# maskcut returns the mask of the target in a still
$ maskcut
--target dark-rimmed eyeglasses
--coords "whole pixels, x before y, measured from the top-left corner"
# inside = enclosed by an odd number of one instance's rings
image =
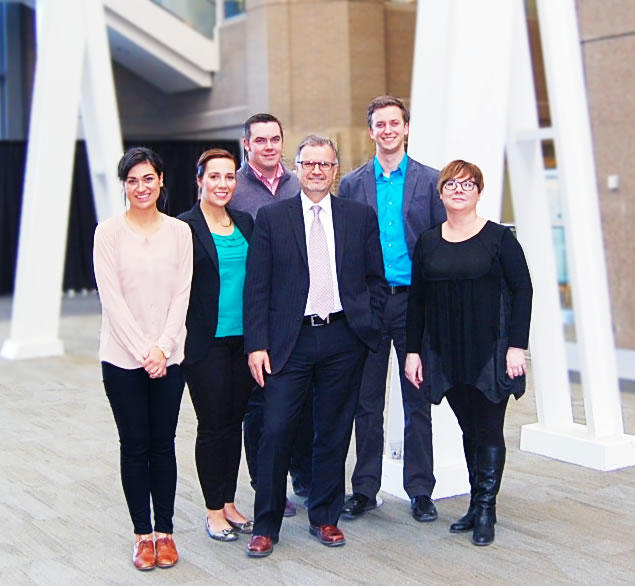
[[[338,164],[337,162],[319,161],[303,161],[297,160],[296,163],[301,166],[304,170],[308,171],[313,170],[316,165],[319,166],[320,170],[325,171],[329,170],[334,167]]]
[[[443,185],[443,187],[450,191],[456,190],[459,186],[465,191],[472,191],[477,187],[476,183],[472,180],[459,181],[452,179],[447,181]]]

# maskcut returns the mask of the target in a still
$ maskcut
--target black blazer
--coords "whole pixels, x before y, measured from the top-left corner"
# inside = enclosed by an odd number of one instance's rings
[[[445,210],[438,193],[437,186],[439,171],[418,162],[408,157],[403,199],[403,215],[408,251],[412,259],[415,245],[419,236],[425,231],[445,221],[446,217]],[[374,157],[370,161],[343,177],[339,187],[339,196],[368,204],[377,212],[377,198]]]
[[[244,300],[245,352],[268,349],[273,374],[278,372],[285,364],[298,338],[305,310],[309,288],[309,276],[305,232],[300,196],[270,204],[260,209],[257,216],[248,255]],[[347,321],[354,332],[370,348],[375,349],[379,345],[382,316],[387,294],[376,213],[367,205],[332,197],[331,201],[334,227],[336,268],[340,298]]]
[[[191,227],[193,243],[193,272],[189,304],[186,320],[187,335],[185,343],[185,353],[184,364],[192,363],[205,358],[215,333],[218,321],[218,305],[220,289],[219,262],[217,251],[198,200],[191,209],[177,216]],[[253,220],[249,214],[228,208],[227,210],[235,224],[245,238],[249,243],[253,230]],[[243,299],[237,299],[235,303],[241,303]]]

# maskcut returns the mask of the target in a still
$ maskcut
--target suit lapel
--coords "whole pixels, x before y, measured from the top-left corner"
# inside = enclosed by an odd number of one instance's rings
[[[377,192],[374,168],[374,156],[367,164],[364,174],[363,183],[362,183],[366,201],[375,211],[377,214]]]
[[[308,261],[305,230],[300,193],[297,196],[288,200],[287,208],[289,219],[289,225],[291,226],[304,263],[308,270]]]
[[[408,163],[406,173],[406,178],[404,186],[403,201],[403,210],[404,222],[407,216],[407,212],[414,196],[419,173],[417,167],[409,156],[408,158]]]
[[[345,239],[346,233],[344,216],[345,212],[342,201],[335,197],[331,197],[332,214],[335,245],[335,252],[336,270],[338,281],[342,278],[340,271],[343,264],[343,256],[345,248]]]
[[[212,238],[211,233],[200,208],[200,202],[197,202],[196,207],[192,216],[192,226],[196,235],[199,239],[217,271],[219,270],[219,263],[217,251]]]

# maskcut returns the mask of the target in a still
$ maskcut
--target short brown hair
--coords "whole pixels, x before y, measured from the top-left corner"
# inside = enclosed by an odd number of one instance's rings
[[[233,161],[236,169],[238,169],[239,165],[235,156],[230,152],[224,149],[218,148],[213,148],[205,151],[201,154],[197,162],[196,169],[196,176],[198,179],[202,178],[205,172],[205,168],[208,161],[212,159],[229,159]]]
[[[367,115],[369,128],[372,128],[372,117],[375,111],[382,108],[390,106],[397,106],[401,111],[403,116],[404,124],[408,124],[410,117],[408,109],[402,100],[393,96],[380,96],[373,99],[369,105]]]
[[[445,183],[457,176],[467,175],[473,180],[477,187],[479,193],[483,190],[484,184],[482,172],[477,165],[459,159],[449,162],[440,172],[437,187],[440,193]]]

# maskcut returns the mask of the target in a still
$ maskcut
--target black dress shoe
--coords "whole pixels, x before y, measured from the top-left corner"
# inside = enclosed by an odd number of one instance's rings
[[[346,519],[354,519],[360,516],[367,511],[377,508],[377,501],[359,493],[354,493],[344,504],[342,511],[342,517]]]
[[[429,522],[434,521],[439,517],[435,506],[430,497],[425,495],[420,495],[411,499],[411,511],[414,519],[420,522]]]

